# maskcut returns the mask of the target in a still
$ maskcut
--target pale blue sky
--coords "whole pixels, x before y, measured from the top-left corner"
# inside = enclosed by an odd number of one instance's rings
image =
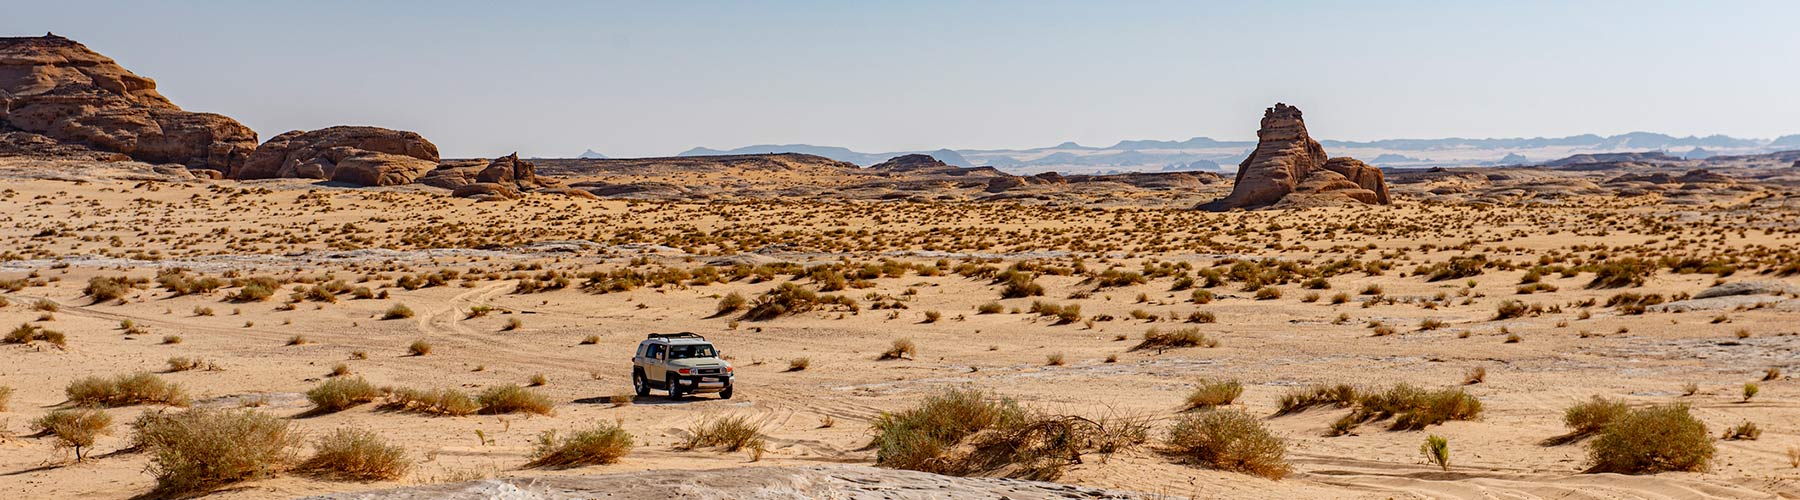
[[[669,155],[691,147],[803,142],[872,151],[1049,146],[1067,140],[1106,146],[1122,139],[1252,138],[1261,109],[1280,100],[1301,106],[1316,137],[1335,139],[1550,136],[1634,131],[1767,137],[1800,132],[1800,2],[874,2],[636,2],[162,1],[4,0],[0,36],[37,35],[49,30],[77,40],[158,81],[163,93],[188,109],[228,114],[268,136],[337,124],[365,124],[420,131],[450,156],[491,156],[517,150],[527,156],[572,156],[589,147],[612,156]]]

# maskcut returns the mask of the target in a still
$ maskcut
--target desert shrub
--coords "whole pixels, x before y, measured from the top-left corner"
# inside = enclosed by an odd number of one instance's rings
[[[66,337],[63,333],[38,327],[28,323],[24,323],[9,331],[4,337],[0,337],[0,343],[28,344],[35,341],[45,341],[60,347],[66,347]]]
[[[480,403],[463,391],[450,388],[443,388],[432,390],[420,390],[408,388],[396,388],[387,391],[387,396],[381,407],[386,410],[440,415],[459,416],[475,414],[481,409]]]
[[[688,429],[688,435],[683,443],[676,448],[683,450],[692,450],[702,448],[715,448],[725,452],[748,451],[758,458],[766,447],[766,436],[762,433],[763,423],[751,421],[748,417],[741,415],[723,417],[708,417]]]
[[[112,417],[103,411],[91,409],[67,409],[54,411],[39,418],[32,423],[33,428],[39,432],[51,435],[57,439],[56,448],[72,448],[78,462],[87,456],[84,450],[91,449],[98,437],[111,435]]]
[[[1169,349],[1189,347],[1216,347],[1218,342],[1202,333],[1198,328],[1183,328],[1165,331],[1153,328],[1145,332],[1143,341],[1131,348],[1132,351],[1154,349],[1160,352]]]
[[[1276,416],[1286,415],[1301,412],[1316,406],[1348,407],[1356,404],[1360,397],[1360,390],[1348,384],[1324,385],[1320,384],[1289,391],[1280,398]]]
[[[238,291],[228,296],[227,300],[234,302],[257,302],[264,301],[272,297],[281,284],[272,278],[256,277],[249,279]]]
[[[554,404],[548,397],[526,388],[514,385],[492,387],[484,391],[477,397],[477,402],[481,405],[480,414],[505,414],[521,412],[542,415],[552,415],[554,411]]]
[[[383,319],[391,320],[396,319],[403,319],[415,317],[415,312],[406,305],[396,303],[384,312]]]
[[[1447,439],[1436,435],[1429,435],[1424,443],[1421,447],[1421,451],[1426,457],[1428,461],[1438,466],[1445,471],[1449,471],[1450,457]]]
[[[1591,465],[1589,472],[1606,472],[1628,474],[1641,474],[1671,471],[1705,471],[1715,451],[1711,435],[1705,424],[1692,416],[1687,405],[1678,403],[1631,410],[1608,424],[1590,444],[1589,457]]]
[[[1219,381],[1203,380],[1198,385],[1186,398],[1186,404],[1188,409],[1209,409],[1219,406],[1231,405],[1242,393],[1243,388],[1241,383],[1236,380]]]
[[[786,282],[765,292],[752,301],[749,309],[739,318],[751,321],[762,321],[771,320],[787,314],[808,312],[822,307],[835,305],[853,312],[858,308],[853,298],[835,295],[820,295],[791,282]]]
[[[1148,437],[1147,419],[1129,418],[1091,420],[1073,416],[1048,414],[1027,410],[1010,399],[994,399],[979,391],[953,389],[930,396],[918,406],[898,412],[883,412],[873,424],[875,436],[870,446],[877,449],[877,462],[880,466],[952,475],[1000,474],[1013,477],[1047,480],[1057,478],[1068,464],[1079,463],[1081,454],[1088,452],[1111,453],[1142,444]]]
[[[747,299],[742,295],[736,292],[731,292],[721,298],[717,306],[717,314],[722,315],[729,314],[743,309],[747,303]]]
[[[1754,382],[1749,382],[1744,384],[1742,389],[1743,401],[1748,401],[1755,397],[1760,391],[1759,385]]]
[[[433,348],[432,344],[423,339],[418,339],[408,345],[408,354],[415,356],[425,356],[430,354]]]
[[[1514,300],[1506,300],[1497,306],[1496,311],[1495,320],[1502,320],[1516,318],[1526,315],[1529,311],[1529,307],[1522,302]]]
[[[1254,475],[1270,479],[1281,479],[1292,470],[1285,459],[1286,447],[1282,440],[1271,433],[1260,421],[1246,413],[1234,410],[1214,410],[1185,415],[1178,420],[1169,431],[1165,442],[1173,452],[1192,464],[1215,469]]]
[[[325,476],[363,481],[399,479],[413,466],[402,447],[388,444],[384,439],[370,431],[359,429],[338,429],[319,438],[314,445],[315,453],[298,466],[298,470]]]
[[[1587,288],[1609,288],[1634,287],[1643,285],[1647,278],[1654,273],[1658,266],[1652,261],[1633,258],[1622,258],[1608,261],[1596,267],[1594,279],[1588,283]]]
[[[1726,440],[1758,440],[1762,431],[1754,422],[1745,422],[1736,426],[1728,427],[1722,438]]]
[[[889,349],[881,354],[879,360],[908,359],[915,359],[916,353],[916,344],[909,338],[895,339]]]
[[[1570,436],[1585,436],[1598,433],[1630,411],[1629,407],[1622,401],[1602,397],[1597,395],[1586,401],[1572,406],[1565,411],[1563,421],[1570,430]]]
[[[786,371],[794,372],[807,370],[810,366],[810,358],[802,357],[790,360],[788,369]]]
[[[11,397],[13,396],[14,390],[11,386],[0,386],[0,412],[9,411],[9,407],[11,402]]]
[[[576,431],[560,437],[555,431],[547,431],[539,435],[537,446],[531,455],[527,467],[570,467],[588,465],[601,465],[617,463],[633,448],[633,436],[624,430],[620,424],[616,422],[611,424],[599,423],[591,428]]]
[[[314,411],[325,413],[341,411],[363,403],[371,402],[381,397],[381,392],[361,378],[333,378],[306,392],[307,399],[315,405]]]
[[[997,314],[1004,311],[1004,307],[1002,304],[995,302],[990,302],[988,303],[984,303],[977,307],[978,314]]]
[[[1282,298],[1282,293],[1279,289],[1272,286],[1264,286],[1255,292],[1254,297],[1258,300],[1270,300]]]
[[[1414,274],[1427,275],[1430,282],[1467,278],[1480,275],[1489,263],[1484,254],[1466,257],[1453,257],[1449,261],[1429,266],[1422,266],[1414,272]]]
[[[1027,273],[1014,271],[1007,271],[1001,275],[1001,280],[1004,284],[1000,297],[1004,299],[1013,298],[1020,298],[1044,295],[1044,287],[1035,282],[1033,277]]]
[[[1214,300],[1215,296],[1210,290],[1194,290],[1191,295],[1191,301],[1197,304],[1207,304]]]
[[[94,302],[98,303],[121,299],[133,289],[133,282],[130,278],[122,277],[92,277],[83,290],[83,294],[92,298]]]
[[[1367,393],[1359,399],[1357,408],[1352,414],[1352,418],[1359,418],[1363,421],[1378,420],[1394,417],[1390,430],[1416,430],[1454,420],[1472,420],[1478,417],[1482,410],[1482,404],[1477,399],[1458,388],[1451,388],[1434,391],[1428,391],[1406,384],[1398,384],[1384,391]]]
[[[65,389],[65,395],[70,402],[81,405],[114,407],[129,406],[139,404],[163,404],[175,406],[187,406],[188,398],[181,386],[166,381],[152,374],[140,372],[132,374],[109,377],[90,376],[71,382]]]
[[[290,467],[296,460],[294,449],[300,442],[300,435],[292,430],[287,420],[249,410],[192,409],[172,414],[147,413],[132,424],[134,444],[151,455],[148,471],[157,478],[156,495],[161,496],[189,496],[210,491],[232,483],[274,476]]]

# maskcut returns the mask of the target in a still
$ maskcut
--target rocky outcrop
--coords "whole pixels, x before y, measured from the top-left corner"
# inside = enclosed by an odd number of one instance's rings
[[[238,179],[307,178],[336,181],[363,186],[388,186],[410,183],[436,168],[439,160],[437,147],[416,133],[375,127],[353,126],[338,126],[311,131],[292,131],[276,136],[258,147],[241,168],[231,171],[230,177]]]
[[[1370,204],[1390,204],[1381,170],[1350,158],[1328,158],[1321,144],[1309,136],[1298,108],[1279,103],[1265,110],[1258,133],[1259,144],[1239,166],[1232,192],[1225,197],[1203,205],[1202,209],[1220,211],[1241,208],[1262,208],[1284,201],[1296,192],[1306,196],[1308,200],[1287,200],[1296,203],[1314,204],[1345,200],[1350,200]]]
[[[72,40],[52,35],[40,37],[0,38],[0,122],[11,128],[99,151],[118,153],[146,163],[179,163],[192,168],[229,171],[243,164],[256,146],[256,132],[223,115],[185,111],[157,92],[155,81],[131,73],[112,60]]]

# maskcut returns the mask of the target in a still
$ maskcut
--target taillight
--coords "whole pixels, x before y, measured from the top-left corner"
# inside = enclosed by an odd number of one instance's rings
[[[690,369],[686,368],[682,368],[678,370],[678,373],[681,374],[685,375],[690,373]]]
[[[730,366],[728,366],[725,368],[725,372],[729,373],[734,371],[734,368]]]

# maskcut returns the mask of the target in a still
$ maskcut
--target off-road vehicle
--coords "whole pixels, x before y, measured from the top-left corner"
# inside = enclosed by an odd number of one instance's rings
[[[724,400],[733,396],[734,368],[723,359],[713,345],[698,334],[684,332],[669,334],[649,334],[647,339],[641,341],[633,358],[632,382],[637,396],[648,396],[651,389],[666,390],[671,398],[678,398],[685,394],[716,393]]]

